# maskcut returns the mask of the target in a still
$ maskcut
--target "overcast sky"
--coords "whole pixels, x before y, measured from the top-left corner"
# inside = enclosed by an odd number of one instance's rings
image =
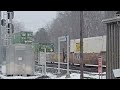
[[[25,24],[26,31],[27,30],[31,30],[35,32],[39,29],[37,28],[40,28],[44,26],[48,23],[53,20],[54,17],[55,19],[56,15],[56,11],[15,11],[15,18],[14,19]]]
[[[55,19],[56,15],[56,11],[15,11],[14,15],[14,19],[25,24],[26,31],[27,30],[29,30],[35,32],[39,29],[37,28],[40,28],[44,26],[48,23],[53,20],[54,17]]]

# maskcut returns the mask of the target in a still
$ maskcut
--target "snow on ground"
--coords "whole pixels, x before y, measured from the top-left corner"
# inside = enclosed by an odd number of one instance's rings
[[[34,79],[40,77],[38,76],[31,76],[27,77],[21,76],[9,76],[9,77],[2,75],[0,75],[1,78],[4,79]]]
[[[62,77],[57,78],[57,76],[50,73],[46,75],[48,75],[51,79],[80,79],[80,74],[76,73],[74,73],[70,74],[70,78],[66,78],[66,75],[60,76]],[[99,79],[99,75],[93,74],[84,74],[84,77],[94,79]],[[106,78],[105,74],[103,77],[102,75],[102,79],[106,79]]]
[[[72,73],[70,74],[70,78],[66,78],[66,75],[60,76],[62,77],[57,77],[57,75],[56,74],[48,73],[47,72],[47,76],[50,77],[47,79],[80,79],[80,73]],[[8,77],[4,75],[0,74],[0,77],[3,79],[36,79],[42,76],[42,74],[40,73],[35,73],[35,76],[23,77],[25,76],[10,76]],[[94,79],[99,79],[99,77],[98,73],[90,73],[88,74],[84,74],[84,77]],[[102,79],[106,79],[106,76],[104,75],[102,77]],[[102,73],[104,74],[105,74],[106,73]]]
[[[80,74],[78,73],[72,73],[70,74],[70,78],[66,78],[66,75],[60,76],[62,77],[57,77],[57,75],[51,73],[47,73],[47,76],[49,76],[51,80],[52,79],[80,79]],[[94,79],[99,79],[99,77],[98,73],[92,73],[90,74],[84,74],[84,77]],[[106,76],[104,75],[103,74],[102,79],[106,79]],[[41,75],[39,72],[39,77]],[[106,72],[102,73],[105,74],[105,73]]]
[[[88,74],[84,74],[84,77],[87,77],[93,79],[99,79],[99,75],[90,74],[92,75]],[[103,74],[102,79],[106,79],[106,76],[104,75]]]
[[[71,73],[73,74],[70,74],[70,78],[66,78],[66,75],[63,76],[57,79],[80,79],[80,74],[75,73]]]

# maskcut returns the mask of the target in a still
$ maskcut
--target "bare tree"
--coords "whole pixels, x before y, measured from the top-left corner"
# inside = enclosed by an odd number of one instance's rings
[[[19,31],[24,31],[25,30],[24,23],[16,21],[16,20],[13,21],[14,27],[14,33],[21,32]]]
[[[43,28],[40,28],[38,32],[37,31],[34,37],[35,44],[36,43],[49,43],[50,41],[48,36],[48,32]]]
[[[47,31],[49,32],[49,36],[51,40],[52,44],[53,42],[55,46],[55,50],[57,50],[57,38],[60,36],[69,35],[70,37],[70,39],[76,39],[80,38],[80,34],[79,36],[80,30],[80,14],[79,12],[81,11],[61,11],[63,12],[59,11],[61,12],[57,12],[57,15],[55,19],[50,23],[49,27],[47,27]],[[84,24],[84,29],[83,38],[88,37],[92,37],[97,36],[106,35],[106,29],[103,23],[101,22],[103,19],[113,17],[115,11],[110,11],[112,12],[108,11],[85,11],[83,12]]]

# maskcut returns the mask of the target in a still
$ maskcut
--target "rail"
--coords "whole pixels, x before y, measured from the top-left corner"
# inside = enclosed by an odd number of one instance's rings
[[[98,67],[98,65],[89,64],[85,64],[86,67]],[[103,68],[106,68],[106,65],[102,65]],[[68,64],[66,63],[60,62],[60,64]],[[51,63],[51,61],[47,61],[47,63]],[[53,62],[57,64],[59,62]],[[81,65],[79,64],[73,64],[76,65]]]

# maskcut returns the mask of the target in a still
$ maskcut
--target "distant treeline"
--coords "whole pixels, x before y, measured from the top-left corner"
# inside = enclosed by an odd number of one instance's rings
[[[80,11],[61,11],[57,12],[57,15],[55,19],[51,22],[46,25],[46,27],[40,28],[36,34],[35,34],[34,38],[35,42],[46,43],[46,42],[50,43],[54,43],[55,47],[55,51],[57,50],[58,38],[58,37],[66,35],[69,35],[70,37],[70,39],[76,39],[80,38]],[[84,38],[89,37],[105,35],[106,33],[106,27],[101,21],[106,18],[110,18],[114,17],[114,16],[116,12],[117,11],[85,11],[83,12],[84,16],[84,27],[83,36]]]

